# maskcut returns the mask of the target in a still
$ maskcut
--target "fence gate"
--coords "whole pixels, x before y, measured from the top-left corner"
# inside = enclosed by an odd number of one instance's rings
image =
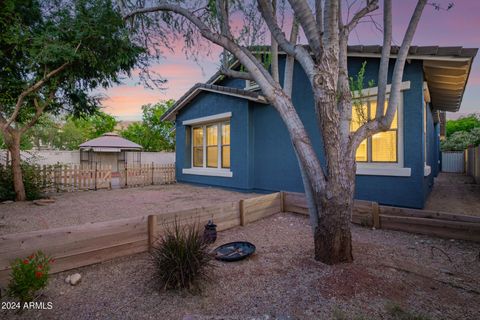
[[[448,152],[442,151],[442,172],[461,173],[465,172],[465,163],[464,152],[462,151],[454,151]]]

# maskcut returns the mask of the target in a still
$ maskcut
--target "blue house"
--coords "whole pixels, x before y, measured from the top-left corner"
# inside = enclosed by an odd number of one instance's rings
[[[254,82],[222,77],[218,72],[207,83],[195,85],[166,112],[162,119],[176,121],[176,177],[179,182],[191,183],[230,188],[239,190],[263,192],[281,190],[303,192],[301,174],[286,128],[277,112],[266,100]],[[356,199],[376,201],[382,204],[416,208],[422,208],[433,184],[433,178],[439,173],[439,111],[455,112],[459,110],[465,87],[477,49],[429,46],[430,47],[411,47],[405,68],[402,85],[402,100],[391,128],[364,141],[357,150]],[[294,71],[292,99],[319,155],[320,160],[324,161],[322,137],[316,124],[311,87],[301,67],[296,65]],[[381,46],[351,46],[349,50],[349,75],[356,75],[366,60],[365,81],[373,80],[376,84],[381,50]],[[376,106],[376,88],[369,88],[364,93],[362,109],[367,114],[374,114]],[[390,79],[398,48],[393,47],[389,78]],[[280,76],[281,80],[286,56],[279,54]],[[356,129],[356,121],[358,108],[354,108],[352,130]],[[239,67],[237,62],[232,68]]]

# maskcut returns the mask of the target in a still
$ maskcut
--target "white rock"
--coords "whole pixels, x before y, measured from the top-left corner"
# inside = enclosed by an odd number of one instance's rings
[[[70,275],[66,277],[65,280],[66,283],[70,284],[70,280],[71,276]]]
[[[78,284],[81,280],[81,275],[78,273],[71,275],[70,278],[70,284],[74,286]]]

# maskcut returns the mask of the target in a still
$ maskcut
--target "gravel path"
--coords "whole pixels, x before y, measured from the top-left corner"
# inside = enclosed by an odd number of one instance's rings
[[[200,206],[212,206],[216,204],[252,197],[257,195],[228,191],[223,189],[208,187],[201,187],[184,184],[175,184],[171,185],[161,185],[139,188],[77,192],[54,194],[55,203],[44,206],[38,206],[30,202],[0,204],[0,235],[80,224],[126,218],[143,215],[164,213],[193,208]]]
[[[55,275],[40,300],[53,302],[53,310],[29,310],[20,315],[4,311],[4,319],[204,319],[393,319],[386,306],[393,303],[407,312],[429,316],[421,319],[480,319],[480,244],[458,241],[451,241],[393,231],[375,230],[353,226],[353,236],[355,261],[351,264],[328,266],[313,260],[313,246],[307,217],[284,212],[244,227],[238,227],[220,233],[216,244],[237,240],[249,240],[257,246],[257,253],[249,259],[231,264],[215,262],[216,268],[211,272],[215,280],[206,284],[203,292],[199,295],[182,292],[170,292],[158,291],[151,279],[153,270],[146,253]],[[75,287],[65,284],[64,277],[75,272],[80,272],[83,276],[82,282]]]
[[[449,173],[441,172],[435,180],[433,189],[427,200],[425,207],[426,210],[434,210],[460,214],[480,216],[480,184],[475,184],[474,179],[463,174]]]

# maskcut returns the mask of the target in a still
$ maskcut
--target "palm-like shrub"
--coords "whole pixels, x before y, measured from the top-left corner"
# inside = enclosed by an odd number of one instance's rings
[[[203,234],[197,224],[186,226],[181,226],[176,220],[172,225],[166,226],[162,236],[157,241],[152,251],[151,255],[156,268],[155,273],[155,280],[162,289],[199,289],[200,281],[209,279],[209,272],[212,266],[207,244],[203,240]]]

